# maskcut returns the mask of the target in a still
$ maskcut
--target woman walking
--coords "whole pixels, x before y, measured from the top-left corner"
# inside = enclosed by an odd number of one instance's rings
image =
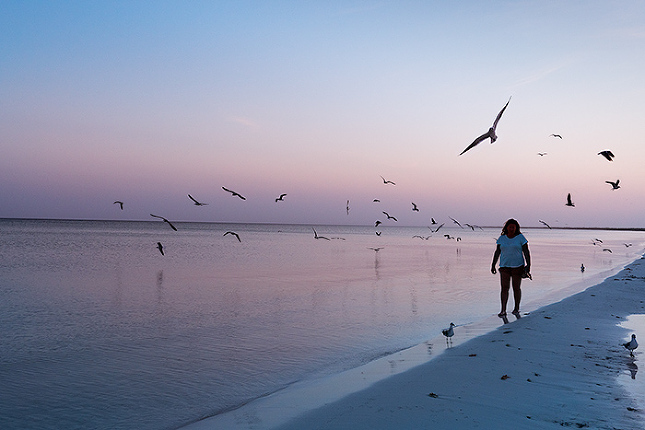
[[[509,219],[505,223],[500,236],[497,240],[497,246],[493,256],[491,268],[491,274],[497,274],[496,265],[499,259],[499,266],[501,290],[501,312],[497,315],[501,318],[506,317],[506,311],[510,288],[513,287],[514,304],[514,308],[512,312],[515,316],[519,316],[520,312],[521,292],[521,284],[522,278],[530,276],[531,259],[527,240],[521,232],[519,223],[514,219]]]

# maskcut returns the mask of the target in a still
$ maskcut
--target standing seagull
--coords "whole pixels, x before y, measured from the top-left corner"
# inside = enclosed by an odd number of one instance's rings
[[[505,110],[510,102],[510,97],[509,100],[501,110],[498,114],[494,122],[492,127],[485,133],[478,137],[465,149],[459,155],[463,154],[483,141],[488,138],[490,138],[492,144],[497,140],[497,136],[495,132],[497,125]]]
[[[382,176],[380,176],[382,179],[384,184],[389,184],[396,185],[393,181],[387,180]]]
[[[162,242],[157,242],[157,247],[160,252],[162,256],[166,254],[164,254],[163,245],[160,243]]]
[[[123,205],[125,204],[121,201],[116,201],[112,204],[119,204],[121,210],[123,210]]]
[[[230,235],[228,234],[235,236],[240,243],[241,241],[241,240],[238,234],[232,231],[228,231],[222,236]]]
[[[567,198],[567,203],[565,204],[566,206],[575,207],[575,204],[573,204],[570,193],[568,193]]]
[[[189,194],[188,193],[188,197],[194,202],[194,205],[199,206],[209,205],[207,203],[203,203],[198,201]]]
[[[597,153],[599,154],[596,155],[601,155],[607,159],[609,161],[613,161],[614,155],[611,151],[607,150]]]
[[[163,220],[165,222],[175,231],[177,231],[177,228],[167,219],[161,216],[156,215],[152,214],[149,214],[153,217],[159,218]]]
[[[608,181],[604,181],[607,183],[612,185],[612,190],[615,190],[620,188],[619,184],[619,180],[614,181],[616,182]]]
[[[242,200],[246,200],[246,198],[238,193],[232,190],[228,189],[224,187],[222,187],[223,190],[229,192],[233,196],[239,197]]]
[[[452,343],[451,338],[454,334],[454,327],[456,327],[456,325],[455,324],[451,322],[449,327],[445,329],[442,329],[442,333],[446,338],[446,342],[447,344]]]
[[[635,334],[632,334],[631,339],[629,342],[623,344],[624,347],[630,351],[630,355],[633,356],[634,356],[633,351],[634,350],[638,347],[638,345]]]

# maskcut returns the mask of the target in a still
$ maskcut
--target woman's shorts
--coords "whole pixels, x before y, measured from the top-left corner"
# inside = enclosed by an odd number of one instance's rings
[[[512,276],[523,276],[525,272],[525,268],[524,266],[521,266],[517,267],[499,267],[499,271],[503,273],[508,273]]]

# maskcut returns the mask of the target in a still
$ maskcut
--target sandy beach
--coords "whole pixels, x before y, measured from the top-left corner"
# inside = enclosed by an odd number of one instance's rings
[[[309,429],[407,429],[535,428],[645,429],[643,407],[619,382],[619,378],[639,384],[638,365],[642,352],[637,349],[633,358],[621,344],[629,339],[632,332],[620,326],[631,315],[645,313],[645,259],[641,258],[599,284],[554,304],[546,306],[518,319],[509,315],[509,323],[458,345],[460,327],[456,328],[456,344],[433,359],[378,382],[303,414],[291,417],[291,404],[285,395],[276,404],[270,395],[236,411],[193,424],[188,428]],[[294,399],[315,395],[315,385],[306,391],[293,390]],[[348,385],[356,386],[356,374],[347,373]],[[323,398],[329,388],[322,385],[318,395]],[[336,381],[335,388],[342,391],[342,383]]]

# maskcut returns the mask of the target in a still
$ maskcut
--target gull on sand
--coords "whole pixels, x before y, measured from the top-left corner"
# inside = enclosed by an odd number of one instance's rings
[[[630,351],[630,355],[633,356],[633,352],[638,346],[638,345],[635,334],[632,334],[631,339],[629,342],[623,344],[624,347]]]

